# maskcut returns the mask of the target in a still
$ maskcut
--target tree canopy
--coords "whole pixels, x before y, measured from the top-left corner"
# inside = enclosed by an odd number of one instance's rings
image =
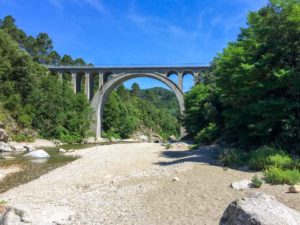
[[[292,148],[299,145],[300,141],[300,21],[300,0],[270,0],[269,4],[256,12],[251,12],[248,17],[248,27],[242,29],[236,41],[228,44],[224,51],[215,58],[207,80],[213,81],[206,86],[200,85],[196,87],[186,96],[186,103],[187,113],[185,121],[193,134],[206,128],[207,123],[214,123],[215,119],[207,115],[207,108],[205,104],[215,105],[212,94],[216,95],[222,105],[218,111],[222,116],[222,120],[216,124],[222,135],[227,142],[247,147],[255,145],[275,144],[287,148]]]

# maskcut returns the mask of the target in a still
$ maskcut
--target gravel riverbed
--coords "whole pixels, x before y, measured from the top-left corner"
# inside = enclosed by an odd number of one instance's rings
[[[188,150],[188,146],[180,143],[173,148],[167,150],[159,144],[142,143],[140,144],[120,144],[94,147],[77,151],[69,154],[80,156],[80,158],[62,167],[56,169],[31,182],[12,189],[0,195],[0,200],[6,201],[8,205],[24,211],[23,220],[30,221],[33,225],[68,224],[73,225],[106,224],[164,224],[218,224],[224,210],[231,201],[249,195],[254,189],[241,191],[230,189],[230,183],[236,181],[251,178],[255,173],[222,168],[216,164],[210,156],[214,148],[204,147],[199,150]],[[278,200],[290,207],[300,211],[300,194],[287,194],[288,186],[283,185],[275,186],[264,184],[260,191],[276,196]]]

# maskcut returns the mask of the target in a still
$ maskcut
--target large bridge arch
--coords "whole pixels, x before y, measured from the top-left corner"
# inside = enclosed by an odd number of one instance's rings
[[[91,102],[91,105],[94,112],[94,118],[95,124],[92,128],[96,135],[96,138],[99,139],[101,138],[102,125],[103,121],[103,116],[104,108],[109,96],[114,89],[124,82],[131,79],[139,77],[146,77],[155,79],[162,82],[168,86],[172,90],[176,96],[180,109],[182,115],[184,111],[184,98],[183,93],[180,89],[177,84],[176,84],[165,76],[161,74],[155,73],[128,73],[126,74],[122,74],[122,76],[117,75],[105,83],[95,94]],[[182,136],[183,129],[181,129],[181,134]]]

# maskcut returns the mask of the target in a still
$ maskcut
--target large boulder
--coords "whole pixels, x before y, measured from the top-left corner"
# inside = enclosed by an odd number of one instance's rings
[[[50,156],[46,151],[39,149],[41,150],[36,150],[28,153],[23,156],[25,157],[40,158],[49,158]]]
[[[7,143],[0,141],[0,152],[12,152],[15,150],[11,147],[12,146]]]
[[[7,142],[9,140],[9,136],[6,131],[2,128],[0,128],[0,141],[5,142]]]
[[[262,193],[255,193],[253,196],[232,202],[227,208],[224,213],[219,223],[221,225],[300,225],[300,213],[297,211],[286,206],[279,202],[272,196],[267,195]]]

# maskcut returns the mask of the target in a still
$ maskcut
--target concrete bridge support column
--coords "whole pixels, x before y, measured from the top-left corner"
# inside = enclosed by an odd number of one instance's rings
[[[184,75],[180,74],[178,76],[178,87],[179,87],[182,92],[183,90],[183,76]]]
[[[72,73],[71,76],[71,80],[72,88],[75,94],[76,92],[77,94],[77,74],[76,73]]]
[[[99,89],[103,86],[104,82],[104,74],[99,74],[99,88],[98,86]]]
[[[64,82],[63,81],[63,74],[62,73],[58,73],[58,75],[60,83]]]
[[[86,95],[88,100],[90,101],[92,99],[93,93],[93,85],[94,87],[93,83],[92,74],[88,73],[86,73],[85,76],[85,95]]]

